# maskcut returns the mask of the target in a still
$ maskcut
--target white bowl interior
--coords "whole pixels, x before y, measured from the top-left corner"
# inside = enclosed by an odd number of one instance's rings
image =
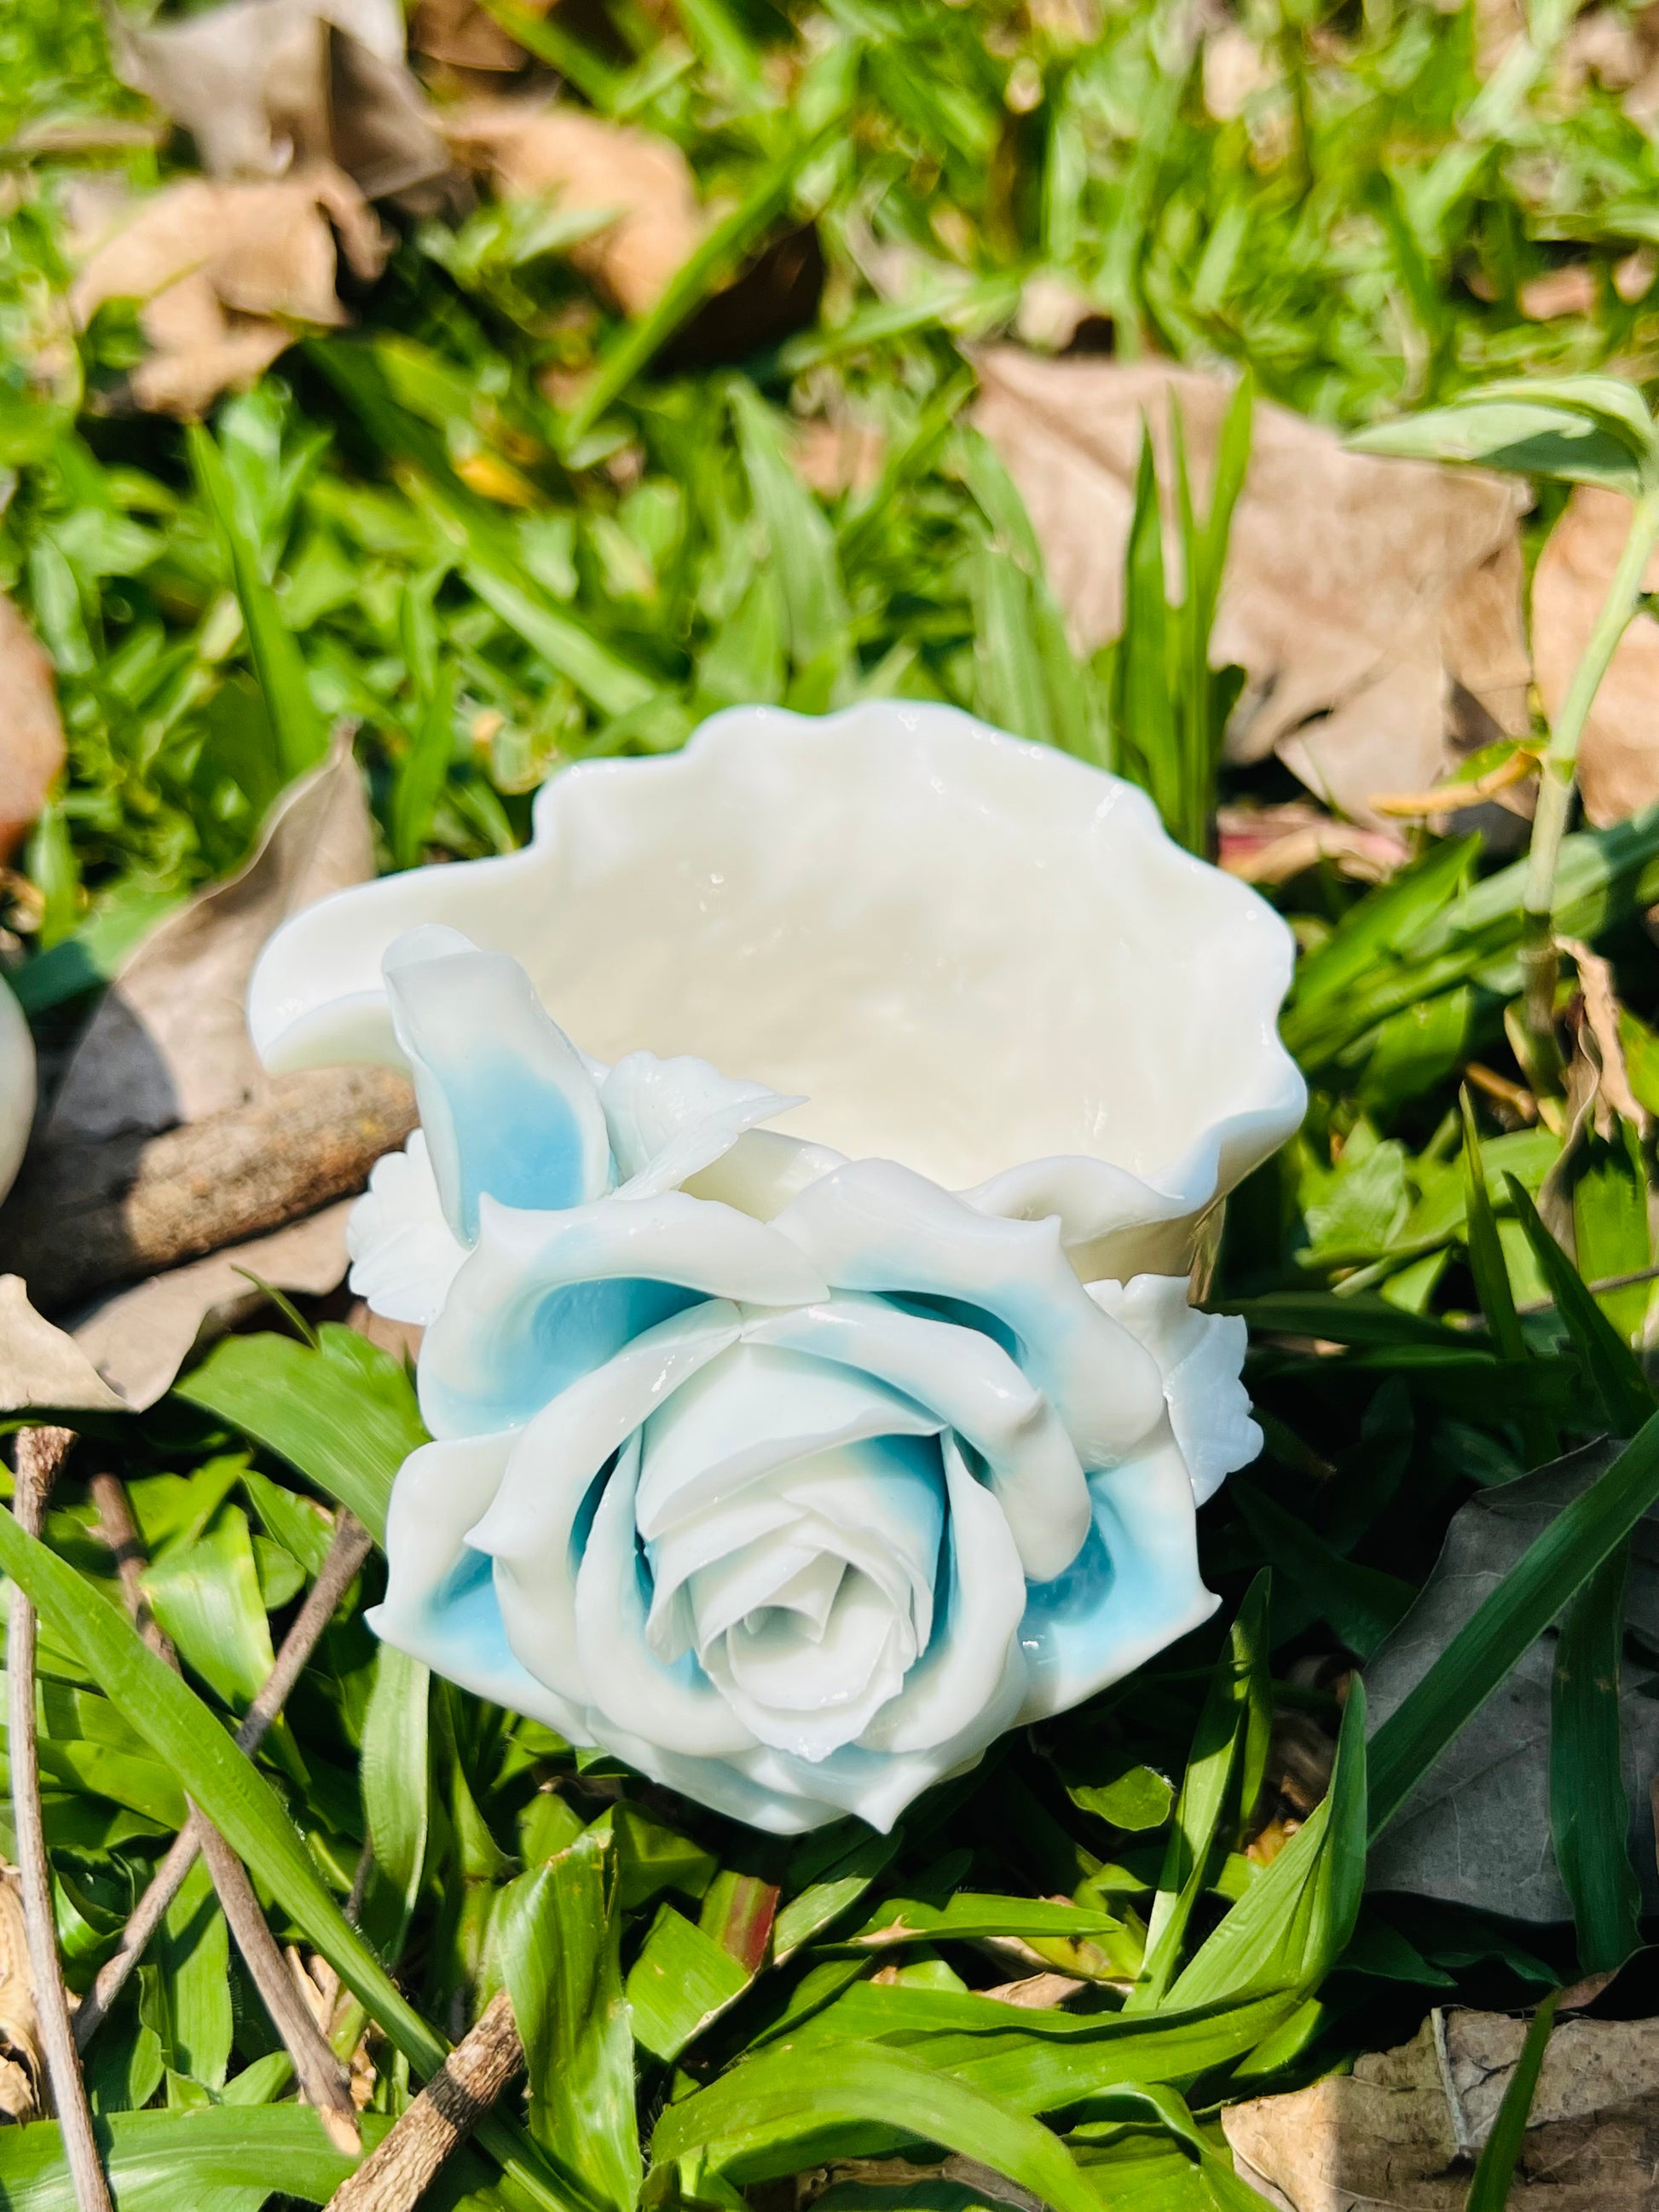
[[[1000,737],[946,709],[885,705],[821,723],[751,709],[723,717],[678,759],[596,765],[573,772],[548,793],[552,851],[522,882],[506,946],[525,963],[551,1013],[585,1049],[611,1061],[635,1048],[702,1055],[724,1071],[809,1097],[777,1125],[856,1156],[894,1157],[951,1188],[969,1187],[1018,1162],[1072,1153],[1107,1159],[1153,1182],[1220,1118],[1267,1103],[1284,1076],[1273,1024],[1290,965],[1288,933],[1261,900],[1164,840],[1141,794],[1057,753]]]

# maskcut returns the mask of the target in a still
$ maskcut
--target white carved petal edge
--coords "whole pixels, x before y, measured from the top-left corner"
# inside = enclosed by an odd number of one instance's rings
[[[1085,1280],[1187,1272],[1206,1212],[1299,1124],[1306,1091],[1275,1029],[1294,957],[1290,931],[1257,894],[1174,846],[1142,793],[1072,757],[998,733],[948,707],[890,701],[816,720],[772,708],[737,708],[708,721],[678,756],[579,764],[538,795],[532,844],[509,857],[413,871],[347,890],[301,914],[270,942],[252,980],[248,1016],[256,1048],[274,1072],[357,1060],[401,1065],[380,971],[384,951],[404,930],[436,921],[522,960],[548,1012],[585,1053],[613,1066],[635,1051],[687,1055],[803,1101],[772,1132],[750,1131],[708,1175],[708,1192],[768,1213],[836,1157],[895,1158],[994,1214],[1059,1218],[1074,1268]]]

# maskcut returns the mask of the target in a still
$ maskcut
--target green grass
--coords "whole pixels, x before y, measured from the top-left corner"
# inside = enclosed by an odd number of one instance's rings
[[[228,1655],[280,1632],[318,1563],[312,1502],[345,1503],[373,1525],[416,1417],[392,1362],[257,1335],[215,1352],[153,1413],[112,1425],[100,1449],[127,1479],[148,1547],[218,1578],[219,1631],[180,1629],[185,1683],[167,1687],[86,1584],[113,1593],[73,1479],[48,1528],[53,1563],[0,1526],[8,1566],[43,1613],[48,1829],[67,1973],[84,1989],[107,1954],[176,1817],[182,1784],[245,1850],[283,1938],[332,1958],[356,1996],[342,2035],[368,2028],[375,2112],[506,1982],[532,2032],[530,2100],[518,2121],[479,2141],[460,2179],[469,2209],[624,2204],[643,2160],[650,2204],[728,2208],[734,2189],[918,2135],[989,2162],[1059,2204],[1233,2205],[1213,2108],[1402,2039],[1435,2002],[1521,2003],[1631,1936],[1608,1660],[1589,1598],[1611,1590],[1650,1488],[1646,1437],[1515,1574],[1377,1741],[1370,1810],[1353,1693],[1324,1806],[1272,1860],[1244,1846],[1293,1807],[1257,1796],[1267,1708],[1311,1717],[1335,1746],[1341,1655],[1374,1645],[1425,1578],[1456,1509],[1609,1424],[1628,1434],[1644,1414],[1647,1286],[1589,1293],[1535,1222],[1559,1149],[1549,1126],[1515,1127],[1458,1091],[1471,1062],[1518,1080],[1507,1024],[1521,989],[1524,864],[1424,836],[1411,866],[1368,894],[1324,867],[1275,893],[1304,947],[1285,1033],[1314,1086],[1303,1133],[1236,1195],[1217,1299],[1248,1313],[1268,1449],[1201,1522],[1218,1621],[1086,1708],[1010,1740],[922,1801],[894,1838],[757,1838],[380,1653],[362,1618],[384,1571],[372,1560],[252,1765],[223,1746]],[[537,34],[586,104],[667,135],[733,211],[659,316],[628,325],[593,300],[566,255],[574,232],[501,217],[410,226],[349,331],[296,349],[196,431],[123,410],[131,317],[111,308],[41,371],[65,273],[70,162],[9,152],[0,234],[0,570],[53,655],[71,763],[15,876],[4,878],[9,972],[45,1036],[62,1035],[153,918],[225,872],[343,719],[368,772],[385,866],[512,849],[526,835],[532,793],[568,762],[672,748],[706,712],[745,699],[822,711],[871,695],[945,699],[1137,776],[1197,846],[1207,835],[1228,678],[1207,668],[1208,489],[1187,532],[1194,576],[1162,575],[1143,528],[1127,635],[1086,665],[1072,655],[1024,515],[994,455],[970,429],[971,343],[1007,331],[1022,285],[1059,276],[1088,304],[1093,341],[1249,369],[1255,392],[1350,429],[1503,374],[1659,372],[1659,307],[1630,257],[1656,237],[1659,155],[1613,92],[1566,86],[1565,21],[1540,7],[1535,50],[1483,80],[1472,13],[1424,6],[1252,9],[1261,87],[1231,120],[1206,106],[1185,10],[842,0],[799,20],[762,0],[687,0],[678,51],[629,0]],[[101,2033],[89,2069],[126,2203],[173,2203],[185,2143],[204,2188],[327,2191],[340,2176],[321,2137],[307,2148],[257,2001],[202,1899],[170,1923]],[[1481,1682],[1572,1600],[1556,1698],[1557,1829],[1580,1920],[1555,1930],[1358,1891],[1367,1823],[1384,1820],[1455,1729]],[[1568,838],[1558,915],[1613,960],[1638,1097],[1659,1113],[1659,963],[1640,917],[1659,898],[1659,817]],[[112,82],[95,9],[19,0],[0,22],[0,129],[143,111]],[[811,222],[825,260],[823,297],[807,325],[678,366],[677,331],[734,258]],[[1651,1258],[1649,1158],[1634,1132],[1589,1132],[1545,1203],[1589,1279]],[[1000,1926],[1088,1986],[1067,2012],[991,2014],[973,1993],[1024,1970],[984,1947]],[[789,462],[808,421],[866,422],[883,434],[876,480],[807,491]],[[1583,262],[1595,282],[1591,312],[1527,318],[1528,280]],[[53,2171],[50,2127],[0,2131],[0,2193]],[[848,1938],[914,1911],[885,1984]],[[179,149],[94,157],[142,188],[173,172]],[[1035,1900],[1073,1897],[1090,1917],[1075,1936],[1032,1930]],[[1283,796],[1279,771],[1218,772],[1224,796]],[[343,1915],[366,1844],[374,1858],[357,1926]],[[878,295],[871,269],[908,258],[903,296]],[[617,2039],[616,1991],[635,2006],[632,2057]]]

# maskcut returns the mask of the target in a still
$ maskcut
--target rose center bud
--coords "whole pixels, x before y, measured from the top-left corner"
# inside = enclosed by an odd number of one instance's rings
[[[714,1362],[645,1425],[637,1515],[645,1566],[653,1587],[647,1637],[659,1660],[697,1668],[763,1744],[816,1761],[857,1739],[879,1709],[897,1694],[933,1637],[946,1530],[946,1489],[936,1417],[858,1373],[789,1352],[744,1346]]]

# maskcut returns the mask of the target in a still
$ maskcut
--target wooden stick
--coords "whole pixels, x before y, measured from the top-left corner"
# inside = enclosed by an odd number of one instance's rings
[[[60,1970],[40,1794],[35,1699],[37,1624],[34,1608],[15,1583],[11,1589],[7,1646],[11,1799],[36,2011],[51,2089],[78,2212],[112,2212],[111,2197],[97,2148]],[[21,1431],[16,1440],[15,1511],[18,1524],[33,1536],[42,1533],[47,1492],[75,1440],[73,1432],[54,1427]]]
[[[251,1753],[258,1746],[311,1656],[322,1633],[373,1545],[368,1533],[343,1508],[337,1516],[333,1540],[321,1571],[279,1649],[275,1665],[241,1723],[235,1739],[240,1748]],[[189,1872],[201,1843],[194,1813],[160,1864],[131,1917],[114,1953],[101,1968],[75,2018],[75,2040],[82,2051],[108,2013]]]
[[[0,1244],[9,1270],[24,1277],[37,1310],[56,1312],[111,1285],[141,1278],[282,1226],[361,1188],[374,1161],[404,1141],[416,1121],[413,1092],[406,1079],[386,1068],[361,1067],[295,1074],[277,1079],[261,1099],[160,1135],[43,1146],[33,1156],[0,1216]]]
[[[483,2117],[524,2063],[524,2052],[506,1991],[498,1995],[369,2157],[331,2197],[325,2212],[410,2212],[447,2159]]]
[[[199,1839],[226,1921],[274,2027],[291,2057],[302,2100],[318,2108],[331,2139],[340,2150],[356,2156],[362,2148],[348,2076],[294,1986],[243,1864],[216,1828],[193,1806],[191,1825]],[[176,1670],[178,1662],[173,1646],[151,1614],[141,1581],[147,1562],[125,1486],[112,1474],[95,1475],[90,1487],[99,1511],[99,1534],[114,1557],[130,1613],[147,1643]]]
[[[316,2109],[335,2148],[354,2157],[361,2152],[362,2143],[348,2072],[329,2046],[315,2019],[295,1984],[263,1913],[246,1870],[225,1838],[198,1813],[196,1816],[204,1854],[228,1923],[265,2008],[294,2064],[301,2099]]]

